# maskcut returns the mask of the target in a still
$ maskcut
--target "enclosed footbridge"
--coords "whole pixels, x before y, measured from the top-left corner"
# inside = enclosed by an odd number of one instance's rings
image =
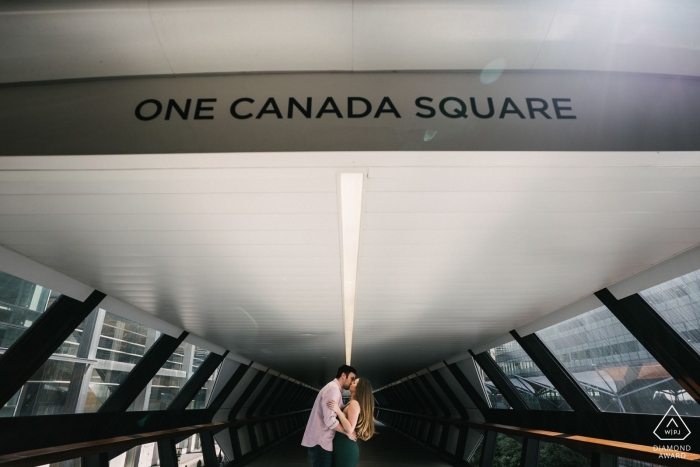
[[[346,362],[374,386],[376,436],[360,444],[360,465],[500,467],[696,465],[700,458],[700,21],[700,5],[689,1],[460,0],[70,1],[4,1],[0,6],[0,467],[195,467],[309,465],[300,437],[318,392]]]

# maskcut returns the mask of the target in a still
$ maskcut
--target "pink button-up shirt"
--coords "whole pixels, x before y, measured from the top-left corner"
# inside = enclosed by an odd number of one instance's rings
[[[319,445],[326,451],[333,451],[333,441],[335,434],[335,427],[338,425],[337,414],[326,406],[328,401],[335,400],[339,407],[343,408],[342,395],[342,389],[336,378],[325,386],[318,394],[311,412],[308,421],[301,445],[309,448]]]

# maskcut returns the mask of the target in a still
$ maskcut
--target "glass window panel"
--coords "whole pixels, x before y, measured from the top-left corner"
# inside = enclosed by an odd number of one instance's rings
[[[700,407],[629,332],[606,307],[603,306],[537,332],[540,338],[581,385],[602,411],[664,414],[673,403],[680,414],[700,415]]]
[[[565,446],[557,444],[540,441],[539,456],[537,467],[589,467],[590,463],[589,459]]]
[[[0,348],[9,348],[60,295],[42,286],[29,282],[6,273],[0,272]]]
[[[96,412],[107,399],[123,382],[129,373],[141,359],[147,350],[157,338],[157,332],[150,328],[109,313],[105,311],[101,328],[99,340],[95,352],[96,363],[91,370],[85,396],[84,412]],[[139,400],[143,404],[143,396]]]
[[[522,443],[507,435],[501,433],[497,433],[494,453],[494,457],[492,465],[494,467],[520,467],[520,461],[522,453]]]
[[[192,371],[194,374],[198,369],[211,352],[203,348],[195,347],[195,350],[193,358]]]
[[[182,342],[150,382],[145,391],[149,396],[147,401],[137,399],[128,410],[165,410],[170,403],[188,380],[194,373],[195,358],[198,354],[200,359],[199,364],[210,353],[207,350],[198,348],[191,344]]]
[[[510,409],[511,407],[500,391],[490,379],[475,360],[474,361],[476,370],[483,384],[485,392],[487,396],[487,402],[491,408],[498,409]]]
[[[639,293],[673,328],[697,350],[700,351],[700,271],[695,271],[643,291]]]
[[[221,363],[219,366],[204,384],[195,397],[190,403],[187,408],[188,410],[193,409],[202,409],[206,408],[209,399],[212,392],[218,376],[219,372],[221,368]]]
[[[149,337],[149,328],[127,320],[107,312],[105,315],[96,355],[99,360],[111,361],[132,364],[138,363],[145,353],[147,344],[151,345],[156,336],[152,333]]]
[[[568,404],[517,342],[514,340],[489,350],[490,354],[526,402],[529,408],[539,410],[572,410]]]

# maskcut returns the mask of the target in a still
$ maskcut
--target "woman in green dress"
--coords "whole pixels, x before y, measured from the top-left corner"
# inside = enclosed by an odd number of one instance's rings
[[[357,438],[367,441],[374,435],[374,399],[371,384],[363,378],[356,378],[350,387],[351,399],[342,411],[335,401],[328,402],[328,407],[335,412],[346,434],[356,431]],[[359,448],[357,442],[350,440],[345,433],[336,432],[333,443],[333,449],[334,467],[355,467],[359,460]]]

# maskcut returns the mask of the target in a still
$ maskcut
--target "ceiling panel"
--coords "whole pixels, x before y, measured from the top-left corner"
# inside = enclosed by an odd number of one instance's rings
[[[274,72],[295,71],[482,70],[487,67],[497,70],[592,70],[653,73],[699,76],[700,8],[696,2],[684,0],[651,0],[639,3],[622,0],[587,1],[579,0],[429,0],[198,0],[123,1],[67,0],[59,2],[10,0],[0,3],[0,83],[98,77],[207,73]]]
[[[659,155],[619,153],[599,157],[595,154],[547,154],[493,155],[455,154],[328,154],[242,155],[223,160],[220,155],[179,155],[169,162],[163,156],[72,158],[0,158],[0,201],[0,243],[228,349],[313,385],[321,386],[344,359],[341,268],[337,187],[338,172],[366,172],[359,263],[353,363],[377,387],[500,335],[700,243],[700,155],[696,153]]]

